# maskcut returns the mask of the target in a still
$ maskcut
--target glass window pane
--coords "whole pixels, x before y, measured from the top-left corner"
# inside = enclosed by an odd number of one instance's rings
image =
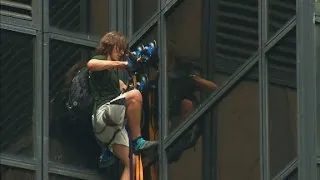
[[[283,170],[287,165],[290,162],[297,156],[297,88],[296,83],[297,85],[296,56],[296,31],[292,30],[277,44],[267,53],[268,64],[269,94],[269,123],[270,169],[271,177],[275,176]]]
[[[200,93],[191,75],[197,75],[197,77],[203,77],[204,75],[200,73],[202,69],[203,65],[200,55],[201,25],[201,1],[185,0],[171,12],[167,18],[167,59],[168,83],[169,123],[169,132],[176,128],[187,116],[192,111],[196,108],[196,104],[200,103]],[[191,15],[190,12],[194,12]]]
[[[142,25],[148,21],[157,10],[158,5],[158,1],[156,0],[134,0],[133,2],[132,0],[133,6],[133,33],[134,33],[140,29],[138,28],[142,28]]]
[[[34,37],[14,32],[1,29],[0,62],[0,96],[0,126],[1,132],[0,141],[1,151],[5,153],[16,154],[33,157],[34,144],[33,127],[33,111],[34,85],[33,81],[34,67]]]
[[[0,164],[0,169],[1,179],[4,180],[36,180],[35,175],[33,171],[22,169],[12,167],[1,165]]]
[[[202,144],[203,144],[201,140],[199,140],[195,145],[195,146],[190,148],[182,153],[175,153],[171,150],[167,152],[169,152],[172,157],[170,157],[169,156],[168,162],[169,166],[168,167],[168,179],[177,180],[198,180],[202,179]],[[174,155],[176,157],[172,158]]]
[[[56,163],[71,165],[84,168],[96,169],[97,167],[100,149],[93,135],[90,115],[81,117],[82,116],[73,116],[68,111],[65,104],[66,103],[68,84],[69,80],[73,77],[73,73],[77,71],[81,66],[85,66],[87,61],[94,49],[92,48],[54,40],[50,40],[49,50],[50,58],[49,66],[50,65],[49,83],[50,91],[50,122],[49,126],[50,138],[49,154],[50,160]],[[77,68],[76,64],[79,62],[81,62]]]
[[[64,30],[92,35],[96,35],[101,36],[108,30],[109,26],[109,0],[100,0],[96,1],[88,0],[67,0],[69,1],[61,0],[49,0],[49,17],[50,25],[57,28]]]
[[[258,65],[255,65],[252,70],[247,73],[234,88],[232,88],[225,98],[223,98],[216,108],[216,117],[217,125],[213,128],[217,130],[217,157],[218,179],[221,180],[225,180],[238,179],[236,180],[260,179],[260,131],[259,108],[259,84],[257,76],[258,72]],[[216,73],[215,76],[216,81],[220,83],[227,80],[228,76],[220,73]]]
[[[287,0],[283,1],[273,0],[268,0],[268,36],[269,38],[272,37],[275,33],[277,31],[285,25],[289,20],[295,16],[296,12],[296,0]]]

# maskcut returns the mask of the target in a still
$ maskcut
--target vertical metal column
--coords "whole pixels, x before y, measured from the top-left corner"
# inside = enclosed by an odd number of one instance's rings
[[[160,150],[159,155],[160,153],[159,160],[159,180],[168,180],[168,168],[166,151],[165,144],[165,139],[167,136],[167,127],[168,115],[167,110],[168,112],[167,103],[168,105],[167,99],[168,101],[167,94],[168,81],[167,76],[167,50],[166,29],[166,25],[165,16],[162,12],[158,19],[158,41],[160,64],[160,77],[159,86],[157,87],[161,87],[161,88],[158,95],[159,102],[158,107],[159,107],[158,114],[158,118],[160,123],[159,128],[160,135],[159,140],[160,145],[159,148]],[[161,10],[163,8],[165,3],[160,0],[158,0],[158,5]]]
[[[42,58],[43,60],[43,9],[42,11],[43,5],[43,1],[37,1],[36,8],[36,13],[33,14],[35,21],[37,29],[36,36],[36,47],[34,59],[35,67],[35,71],[34,75],[35,81],[34,90],[35,90],[34,94],[35,98],[34,104],[35,128],[36,129],[35,136],[35,148],[36,170],[36,180],[42,180],[44,171],[43,170],[43,133],[42,129],[43,125],[43,113],[42,109],[43,105],[43,63]]]
[[[215,37],[216,35],[214,25],[216,16],[215,11],[217,5],[218,0],[210,1],[212,0],[202,0],[202,31],[201,38],[202,36],[201,43],[202,44],[201,51],[201,58],[204,64],[205,75],[207,76],[207,79],[212,80],[214,75]],[[217,121],[214,115],[213,108],[207,112],[204,116],[199,118],[204,118],[204,122],[203,127],[204,132],[202,138],[202,180],[213,180],[217,178],[217,169],[216,165],[217,145],[216,137],[217,133],[216,129],[217,125]],[[205,94],[206,97],[209,94]],[[204,100],[205,97],[201,99]]]
[[[42,41],[42,45],[43,57],[42,56],[41,60],[43,63],[42,71],[43,85],[43,98],[42,115],[43,143],[43,159],[42,163],[43,175],[43,180],[45,180],[49,179],[48,169],[49,157],[49,87],[49,34],[49,1],[51,0],[43,0],[42,9],[42,18],[43,16],[42,31],[43,37]]]
[[[259,57],[259,78],[260,114],[260,180],[270,180],[270,165],[269,160],[270,162],[269,153],[269,132],[268,109],[268,64],[265,52],[265,44],[267,41],[268,33],[267,35],[268,29],[268,1],[264,0],[259,0],[259,9],[258,13],[259,19]]]
[[[316,103],[316,87],[317,65],[315,57],[314,34],[314,7],[314,0],[297,0],[297,54],[298,86],[298,151],[299,159],[298,174],[299,180],[313,180],[317,179],[316,148],[316,112],[317,114]]]

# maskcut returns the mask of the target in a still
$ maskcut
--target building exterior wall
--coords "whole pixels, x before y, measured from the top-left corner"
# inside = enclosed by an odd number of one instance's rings
[[[88,0],[71,0],[67,2],[62,0],[17,0],[15,5],[10,1],[1,1],[0,20],[1,35],[0,58],[0,90],[1,94],[0,127],[2,132],[0,138],[0,163],[2,179],[48,179],[53,180],[76,179],[117,179],[121,169],[117,166],[106,171],[97,169],[97,160],[100,150],[86,122],[73,123],[63,109],[63,102],[60,98],[66,71],[80,60],[87,60],[93,54],[100,37],[107,31],[118,30],[128,35],[131,48],[155,39],[159,44],[160,70],[159,95],[161,110],[158,118],[160,127],[158,137],[160,144],[159,179],[195,180],[206,179],[228,180],[237,179],[241,180],[274,179],[302,180],[319,178],[315,168],[319,163],[319,119],[318,74],[320,45],[319,2],[310,0],[301,2],[292,1],[284,3],[276,1],[250,0],[240,4],[231,0],[208,1],[180,0],[137,0],[133,1],[117,0],[92,1]],[[197,63],[202,69],[201,76],[218,84],[219,88],[214,91],[200,91],[195,94],[199,100],[194,111],[183,121],[169,113],[171,96],[166,92],[176,88],[170,82],[170,74],[180,61]],[[183,135],[188,125],[201,121],[204,123],[203,135],[194,147],[185,151],[177,162],[169,164],[165,160],[166,148],[173,145],[177,134]],[[315,9],[314,23],[310,22]],[[116,176],[110,178],[110,172]],[[314,44],[310,37],[315,37]]]

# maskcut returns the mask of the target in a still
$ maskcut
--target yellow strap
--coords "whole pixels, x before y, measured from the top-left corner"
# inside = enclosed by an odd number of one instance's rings
[[[135,180],[142,180],[144,179],[143,174],[143,168],[142,164],[141,155],[137,155],[139,156],[135,156]]]

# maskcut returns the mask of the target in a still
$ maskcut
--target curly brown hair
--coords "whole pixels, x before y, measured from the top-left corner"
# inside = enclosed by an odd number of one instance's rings
[[[126,53],[127,53],[129,48],[127,39],[122,33],[114,31],[113,31],[105,34],[101,39],[99,45],[96,50],[96,51],[98,54],[106,56],[111,55],[113,48],[116,47],[120,49],[118,50],[122,50]]]

